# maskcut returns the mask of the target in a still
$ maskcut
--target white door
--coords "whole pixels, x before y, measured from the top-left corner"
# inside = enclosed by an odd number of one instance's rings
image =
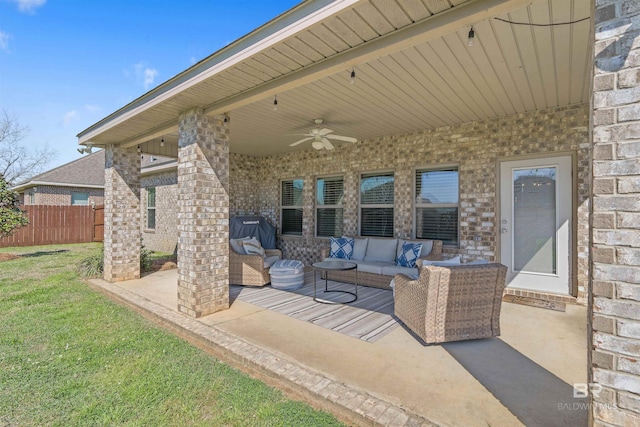
[[[507,286],[516,288],[569,295],[571,291],[570,279],[572,190],[571,156],[558,157],[529,160],[502,162],[500,167],[501,191],[501,213],[500,224],[501,250],[501,263],[508,267]]]

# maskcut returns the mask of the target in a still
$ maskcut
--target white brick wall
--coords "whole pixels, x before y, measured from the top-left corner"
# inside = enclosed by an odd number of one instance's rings
[[[640,77],[640,5],[637,0],[596,0],[595,5],[595,58],[592,113],[593,121],[593,214],[592,299],[593,313],[590,326],[593,350],[590,354],[591,380],[604,388],[602,392],[593,396],[592,417],[595,425],[640,425],[640,311]]]

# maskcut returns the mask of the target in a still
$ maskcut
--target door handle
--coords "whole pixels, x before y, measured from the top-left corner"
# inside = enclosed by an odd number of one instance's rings
[[[504,234],[508,232],[508,230],[506,228],[502,228],[501,231],[502,234]]]

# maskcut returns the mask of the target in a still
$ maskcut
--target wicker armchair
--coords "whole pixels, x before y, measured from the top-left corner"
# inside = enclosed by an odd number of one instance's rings
[[[266,257],[277,256],[281,259],[283,255],[279,249],[269,249],[265,250],[265,259],[258,255],[242,255],[237,253],[231,246],[229,249],[229,283],[232,284],[250,286],[264,286],[270,282],[269,267],[264,267]]]
[[[500,336],[499,318],[507,268],[501,264],[484,264],[482,265],[463,265],[447,267],[425,266],[420,269],[420,275],[415,281],[402,274],[395,275],[395,315],[411,330],[428,344]]]

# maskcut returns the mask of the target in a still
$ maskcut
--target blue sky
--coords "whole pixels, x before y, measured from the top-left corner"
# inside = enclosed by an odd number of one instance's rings
[[[57,156],[50,161],[48,169],[79,158],[76,134],[87,127],[202,59],[296,5],[300,0],[188,0],[172,1],[128,0],[0,0],[0,106],[16,117],[20,124],[30,127],[30,133],[22,142],[29,147],[49,146],[57,151]]]

